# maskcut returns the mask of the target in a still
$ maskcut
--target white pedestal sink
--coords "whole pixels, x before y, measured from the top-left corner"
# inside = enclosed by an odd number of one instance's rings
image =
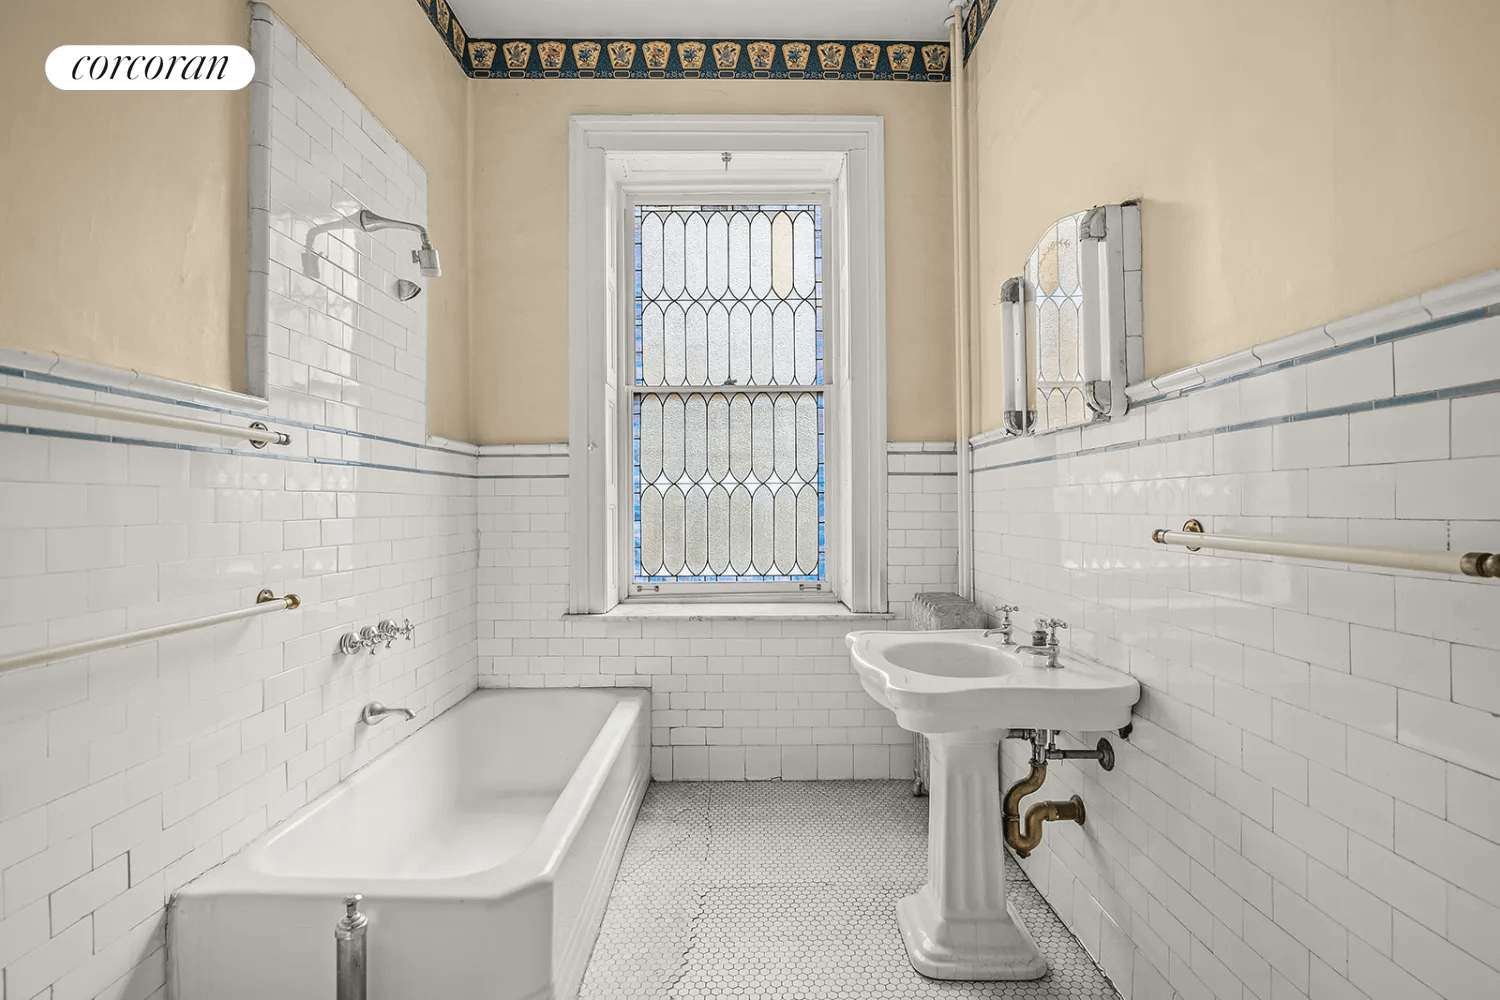
[[[1006,898],[998,747],[1003,734],[1014,728],[1089,731],[1113,730],[1127,725],[1140,688],[1132,677],[1080,658],[1064,655],[1058,668],[1039,666],[977,630],[936,632],[851,632],[845,640],[864,689],[880,704],[893,711],[900,726],[928,737],[931,755],[928,883],[897,903],[897,921],[913,968],[930,978],[952,980],[1027,980],[1044,976],[1047,966],[1040,950]]]

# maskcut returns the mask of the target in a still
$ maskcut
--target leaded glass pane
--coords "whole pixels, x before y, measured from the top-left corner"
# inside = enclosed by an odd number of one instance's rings
[[[640,378],[646,384],[664,384],[664,320],[663,311],[660,305],[653,303],[643,307],[641,320],[642,328],[641,339]]]
[[[793,225],[791,217],[786,212],[776,213],[771,225],[771,239],[772,257],[771,278],[772,290],[776,296],[784,298],[791,293],[793,286]]]
[[[634,578],[638,583],[820,581],[825,579],[821,287],[821,207],[801,205],[735,206],[647,206],[636,210],[636,306],[634,434],[635,538]]]
[[[685,383],[692,385],[705,385],[708,375],[708,344],[707,315],[701,304],[694,303],[686,311],[685,354]]]
[[[776,384],[786,385],[795,384],[796,374],[794,353],[795,349],[794,312],[790,304],[783,302],[775,307],[772,318],[774,354],[773,363],[773,379]]]
[[[707,566],[708,552],[708,507],[706,494],[701,486],[695,485],[686,494],[686,569],[689,574],[701,575]]]
[[[647,575],[657,575],[661,570],[662,552],[661,527],[662,523],[662,502],[660,492],[653,488],[646,491],[641,497],[639,517],[640,547],[640,566]]]
[[[685,294],[695,299],[704,297],[707,282],[706,278],[707,254],[706,221],[700,213],[694,213],[685,217],[685,238],[684,243],[685,265]]]
[[[684,572],[686,523],[684,496],[680,488],[672,485],[664,491],[662,499],[663,514],[662,569],[664,573],[678,575]]]
[[[792,383],[801,385],[814,384],[818,379],[818,345],[817,312],[812,304],[804,302],[797,306],[794,315],[795,367]]]
[[[700,394],[694,394],[686,400],[684,411],[685,479],[695,483],[703,482],[707,476],[709,434],[706,398]]]
[[[663,443],[662,420],[662,400],[658,397],[644,397],[639,404],[639,450],[638,459],[639,475],[645,482],[654,483],[659,479],[662,469],[662,449]]]
[[[714,302],[708,312],[708,384],[723,385],[730,376],[730,350],[729,313],[723,302]]]
[[[670,297],[680,297],[684,290],[685,249],[684,244],[684,217],[674,214],[668,214],[663,217],[662,264],[662,276],[663,292]]]
[[[774,494],[771,487],[763,485],[755,490],[752,499],[752,555],[754,572],[764,576],[772,575],[777,569],[775,559],[775,544],[776,540]]]
[[[751,380],[751,316],[749,306],[742,302],[734,304],[730,312],[730,378],[733,384],[749,384]]]
[[[783,485],[775,492],[774,516],[775,520],[774,541],[776,565],[780,566],[795,567],[797,557],[796,514],[796,493],[792,487]]]
[[[708,496],[708,515],[707,536],[709,572],[720,576],[729,570],[731,557],[730,542],[730,494],[723,485],[715,485]]]
[[[714,299],[722,299],[728,292],[729,258],[729,224],[723,213],[714,213],[708,221],[706,230],[707,250],[707,295]]]
[[[685,310],[681,303],[673,302],[666,305],[664,319],[664,369],[663,384],[680,385],[684,383],[686,372],[686,333]]]
[[[651,213],[642,220],[640,227],[641,271],[641,294],[648,299],[653,299],[660,295],[662,287],[662,223],[660,214]]]
[[[773,314],[770,306],[763,301],[754,306],[751,316],[751,376],[755,384],[774,384],[773,351]]]
[[[750,222],[751,293],[763,301],[771,295],[771,278],[772,264],[771,241],[771,225],[769,216],[762,212],[756,214]]]

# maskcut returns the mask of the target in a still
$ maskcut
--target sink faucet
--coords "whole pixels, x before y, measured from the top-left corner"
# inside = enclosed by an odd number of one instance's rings
[[[390,708],[378,702],[373,702],[365,705],[360,714],[360,722],[369,725],[374,725],[383,721],[389,715],[404,715],[405,719],[409,721],[413,719],[415,714],[412,710],[405,708]]]
[[[1051,619],[1037,618],[1034,623],[1029,645],[1017,646],[1017,652],[1025,653],[1043,661],[1041,665],[1051,669],[1062,666],[1058,661],[1059,644],[1057,636],[1057,629],[1067,629],[1069,624],[1059,619]]]
[[[1003,639],[1003,645],[1014,645],[1012,634],[1013,627],[1011,619],[1011,613],[1019,610],[1019,606],[1003,605],[995,607],[995,612],[1004,616],[999,626],[984,630],[982,637],[987,638],[996,633],[1002,634]]]

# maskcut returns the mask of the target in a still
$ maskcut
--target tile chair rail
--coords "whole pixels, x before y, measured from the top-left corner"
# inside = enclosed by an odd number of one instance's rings
[[[286,445],[291,443],[291,437],[284,432],[271,430],[262,422],[257,420],[244,427],[202,419],[188,418],[71,398],[0,387],[0,405],[47,410],[105,419],[131,422],[247,440],[253,448],[262,449],[269,444]]]

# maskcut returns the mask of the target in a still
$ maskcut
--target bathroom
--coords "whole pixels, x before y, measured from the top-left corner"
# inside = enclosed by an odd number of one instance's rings
[[[256,998],[1007,997],[1118,1000],[1491,1000],[1500,995],[1500,579],[1500,199],[1500,9],[1487,0],[1212,0],[548,0],[68,0],[0,8],[0,177],[5,178],[0,311],[0,1000]],[[229,82],[91,81],[68,69],[122,47],[226,56]]]

